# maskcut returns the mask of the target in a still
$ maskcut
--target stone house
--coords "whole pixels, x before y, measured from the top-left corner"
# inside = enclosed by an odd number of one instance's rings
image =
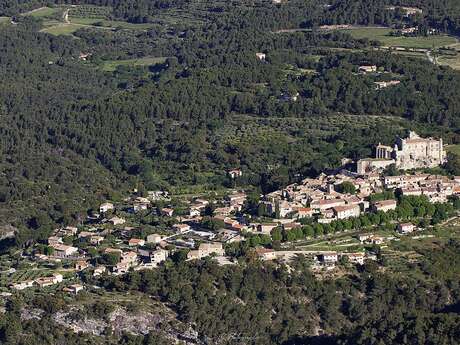
[[[347,205],[343,206],[338,206],[333,208],[334,213],[337,219],[345,219],[353,217],[359,217],[360,213],[361,213],[361,209],[359,205]]]
[[[373,206],[373,210],[377,212],[379,211],[386,212],[390,211],[391,210],[395,210],[397,206],[397,204],[396,200],[382,200],[384,201],[379,201],[374,203]]]
[[[111,210],[114,210],[114,205],[111,203],[107,203],[109,202],[105,203],[104,203],[100,205],[99,210],[100,213],[105,213]]]
[[[415,230],[415,226],[411,223],[399,223],[397,229],[398,227],[398,232],[402,234],[406,234],[411,233]]]

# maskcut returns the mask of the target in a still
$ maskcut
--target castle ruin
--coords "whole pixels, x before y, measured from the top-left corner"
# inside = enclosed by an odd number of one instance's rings
[[[382,145],[382,144],[377,145],[374,158],[370,158],[362,159],[357,162],[357,171],[360,175],[372,171],[381,170],[394,163],[397,169],[405,170],[421,168],[431,168],[436,167],[444,163],[446,158],[446,154],[443,148],[443,143],[442,138],[438,139],[432,138],[423,138],[411,131],[406,139],[397,138],[394,147]]]

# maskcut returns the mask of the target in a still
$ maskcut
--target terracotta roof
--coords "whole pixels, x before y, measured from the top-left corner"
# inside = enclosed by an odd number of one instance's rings
[[[350,210],[355,209],[360,207],[357,205],[346,205],[344,206],[339,206],[332,208],[337,212],[341,212]]]
[[[382,200],[384,201],[379,201],[375,203],[375,205],[380,206],[386,206],[396,204],[396,200]]]

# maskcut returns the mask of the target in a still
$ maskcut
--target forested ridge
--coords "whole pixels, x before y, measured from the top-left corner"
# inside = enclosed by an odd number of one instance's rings
[[[269,10],[264,2],[255,2],[255,14],[252,18],[252,23],[272,26],[283,25],[287,27],[319,25],[324,24],[360,24],[364,25],[373,24],[387,25],[400,22],[404,12],[388,10],[389,6],[417,7],[423,10],[423,15],[413,19],[417,22],[426,22],[444,30],[458,33],[460,5],[456,0],[337,0],[329,2],[323,0],[307,1],[291,1],[281,6],[271,5]],[[172,8],[186,8],[194,1],[180,0],[5,0],[0,5],[0,14],[7,15],[16,15],[22,12],[50,4],[57,5],[67,4],[109,6],[113,7],[113,16],[135,22],[143,22],[151,20],[157,14],[164,10]],[[216,13],[225,12],[225,8],[219,7],[215,8]],[[311,16],[311,11],[315,12],[315,16]],[[242,3],[236,2],[229,6]]]
[[[365,344],[369,345],[392,344],[422,344],[439,345],[458,344],[460,316],[459,273],[459,242],[453,240],[434,249],[426,249],[420,253],[425,257],[420,262],[408,264],[410,272],[402,275],[385,271],[372,261],[344,276],[334,279],[318,279],[314,277],[305,258],[299,257],[289,264],[262,263],[249,254],[245,257],[246,262],[236,266],[220,266],[211,258],[202,261],[186,262],[179,251],[166,266],[157,269],[130,273],[122,277],[106,276],[97,281],[112,295],[135,296],[139,293],[166,304],[172,309],[183,324],[194,325],[201,344],[298,344]],[[0,321],[0,340],[4,344],[70,344],[115,344],[134,345],[171,344],[161,331],[137,336],[128,333],[118,336],[108,329],[102,337],[82,333],[77,336],[65,328],[56,326],[53,322],[56,312],[69,312],[69,298],[60,293],[51,295],[35,295],[13,296],[6,307],[6,314]],[[113,306],[103,301],[96,301],[93,306],[85,307],[88,317],[104,318]],[[43,317],[20,321],[24,307],[30,309],[37,308],[44,311]],[[84,293],[76,302],[87,304],[92,300]],[[95,283],[94,279],[87,275],[86,282]],[[83,315],[73,315],[78,319]]]

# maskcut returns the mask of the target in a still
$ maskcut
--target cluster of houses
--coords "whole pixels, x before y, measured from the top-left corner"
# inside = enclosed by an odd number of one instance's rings
[[[255,248],[256,255],[263,261],[267,261],[276,260],[287,261],[291,260],[294,255],[302,255],[312,259],[312,267],[314,270],[326,268],[334,268],[339,260],[346,257],[349,263],[363,265],[366,259],[372,260],[376,260],[376,255],[371,253],[357,252],[350,253],[348,252],[324,251],[311,252],[313,251],[278,251],[261,247]]]
[[[87,271],[95,277],[105,274],[119,275],[134,270],[154,268],[166,260],[175,249],[189,248],[187,259],[192,260],[212,256],[226,264],[224,244],[243,241],[247,233],[270,236],[276,227],[287,232],[301,227],[305,217],[322,224],[358,217],[366,212],[388,212],[397,209],[397,201],[393,199],[374,201],[369,196],[389,190],[397,191],[402,196],[426,196],[430,202],[442,203],[448,201],[449,196],[460,195],[460,177],[450,177],[418,173],[395,176],[386,176],[377,169],[365,169],[361,172],[353,172],[344,169],[329,175],[323,173],[316,178],[308,178],[263,196],[260,202],[266,212],[274,218],[254,218],[243,213],[247,198],[245,191],[234,190],[218,201],[200,197],[188,201],[188,208],[184,214],[183,204],[179,215],[173,206],[157,208],[155,202],[169,200],[166,192],[149,192],[148,197],[135,196],[124,200],[123,211],[133,214],[147,210],[157,212],[158,216],[166,218],[171,226],[160,234],[152,233],[140,238],[135,226],[128,226],[129,221],[120,216],[127,213],[119,212],[119,207],[110,202],[102,203],[96,213],[91,214],[85,224],[77,228],[72,226],[56,229],[47,240],[46,250],[37,250],[32,257],[37,261],[64,261],[74,267],[76,273]],[[313,261],[325,267],[345,256],[352,263],[362,263],[365,258],[365,253],[338,253],[322,252],[313,254]],[[33,286],[44,287],[62,282],[62,275],[56,275],[13,284],[11,288],[22,289]],[[257,256],[264,261],[291,257],[295,251],[278,251],[261,247],[256,249]],[[359,242],[367,244],[382,244],[386,239],[372,234],[359,235]],[[403,235],[417,230],[413,224],[398,224],[398,231]],[[66,291],[77,293],[84,287],[76,284],[65,287]],[[387,147],[378,145],[377,155],[386,154]],[[241,176],[241,170],[234,170],[228,175],[234,178]],[[213,222],[212,228],[205,224],[209,219]],[[418,146],[426,143],[417,137]],[[100,260],[94,258],[94,252],[98,253]],[[87,254],[92,248],[92,255]]]
[[[340,174],[330,175],[322,174],[315,179],[307,178],[300,183],[296,183],[288,186],[284,189],[267,194],[264,201],[268,210],[272,212],[276,210],[281,218],[290,218],[294,222],[302,218],[316,216],[319,223],[329,223],[336,220],[358,217],[361,213],[371,209],[378,211],[387,211],[396,208],[396,200],[389,200],[383,203],[375,203],[371,205],[366,199],[369,196],[374,193],[378,193],[383,191],[383,185],[379,175],[355,176],[353,174],[339,173]],[[344,182],[352,184],[356,190],[356,194],[344,194],[339,192],[341,186]]]
[[[383,180],[385,188],[398,190],[402,196],[418,196],[425,195],[431,203],[444,203],[448,201],[448,197],[454,195],[460,195],[460,177],[455,177],[451,180],[449,177],[443,176],[424,174],[416,174],[414,175],[390,176],[385,176]]]
[[[357,217],[366,212],[386,212],[396,209],[398,203],[394,199],[371,202],[367,201],[372,194],[381,193],[386,190],[396,190],[403,196],[426,196],[431,203],[444,203],[448,201],[448,197],[454,195],[460,195],[460,177],[449,178],[445,176],[422,174],[391,176],[382,176],[377,172],[360,175],[346,171],[333,175],[327,175],[323,174],[314,179],[308,178],[299,183],[292,184],[283,189],[266,195],[264,202],[270,212],[278,211],[281,218],[288,218],[290,223],[294,223],[302,218],[316,216],[318,223],[329,223],[335,220]],[[340,193],[341,187],[344,183],[351,184],[356,192],[352,194]],[[259,230],[264,230],[263,225]],[[274,228],[279,224],[273,224]]]
[[[376,81],[374,82],[375,86],[375,90],[381,90],[390,87],[399,85],[402,81],[397,79],[391,79],[393,80],[381,81]],[[377,65],[362,65],[358,67],[358,73],[363,75],[370,74],[380,74],[379,69]]]
[[[22,290],[27,288],[36,286],[39,287],[45,287],[57,284],[62,282],[64,277],[60,274],[55,274],[51,276],[41,277],[40,277],[33,280],[28,280],[16,283],[11,284],[10,287],[17,290]]]
[[[56,285],[64,281],[63,275],[59,273],[56,273],[49,276],[40,277],[32,280],[27,280],[15,283],[10,284],[9,288],[16,290],[23,290],[29,288],[37,287],[39,288],[43,288],[51,286]],[[63,291],[74,294],[77,294],[85,288],[82,284],[71,284],[64,287]]]
[[[402,82],[399,80],[390,80],[388,81],[377,81],[373,83],[377,86],[375,86],[375,89],[378,90],[384,89],[389,87],[398,85]]]
[[[388,6],[384,8],[387,10],[394,11],[398,10],[402,12],[407,17],[423,14],[423,10],[419,8],[415,7],[395,6]]]
[[[242,240],[241,232],[243,226],[237,221],[230,219],[229,215],[241,211],[247,197],[245,193],[240,191],[234,191],[219,202],[196,198],[189,203],[188,215],[177,216],[173,207],[164,207],[158,210],[158,216],[172,219],[178,221],[171,226],[166,235],[155,233],[139,238],[133,234],[137,227],[127,226],[128,220],[117,215],[120,206],[110,202],[102,203],[97,211],[90,215],[86,224],[78,227],[68,226],[63,228],[55,229],[53,233],[47,240],[45,250],[36,250],[31,258],[38,262],[63,262],[73,268],[75,273],[87,272],[95,277],[105,274],[121,275],[133,270],[155,268],[169,257],[173,248],[190,248],[187,259],[201,259],[207,256],[223,257],[225,253],[223,244]],[[167,194],[163,192],[150,192],[147,198],[135,196],[124,200],[129,206],[123,205],[122,210],[134,214],[144,210],[154,209],[153,202],[160,200],[167,200]],[[52,276],[11,284],[12,289],[21,290],[30,287],[46,287],[63,282],[63,275],[57,274]],[[215,211],[216,219],[223,219],[225,226],[216,233],[201,229],[200,225],[207,206],[212,206]],[[65,286],[64,291],[77,293],[84,288],[78,284]],[[90,249],[95,249],[103,260],[94,260],[89,253]],[[104,257],[112,256],[116,262],[105,262]],[[235,170],[230,173],[235,177],[241,176],[241,172]],[[111,241],[105,241],[110,234]]]
[[[219,256],[223,256],[225,255],[225,251],[222,245],[223,244],[218,242],[214,242],[212,243],[202,243],[197,250],[193,250],[188,253],[188,259],[199,259],[212,255]]]
[[[362,74],[375,73],[377,73],[378,69],[379,68],[375,65],[362,65],[358,67],[358,72]]]

